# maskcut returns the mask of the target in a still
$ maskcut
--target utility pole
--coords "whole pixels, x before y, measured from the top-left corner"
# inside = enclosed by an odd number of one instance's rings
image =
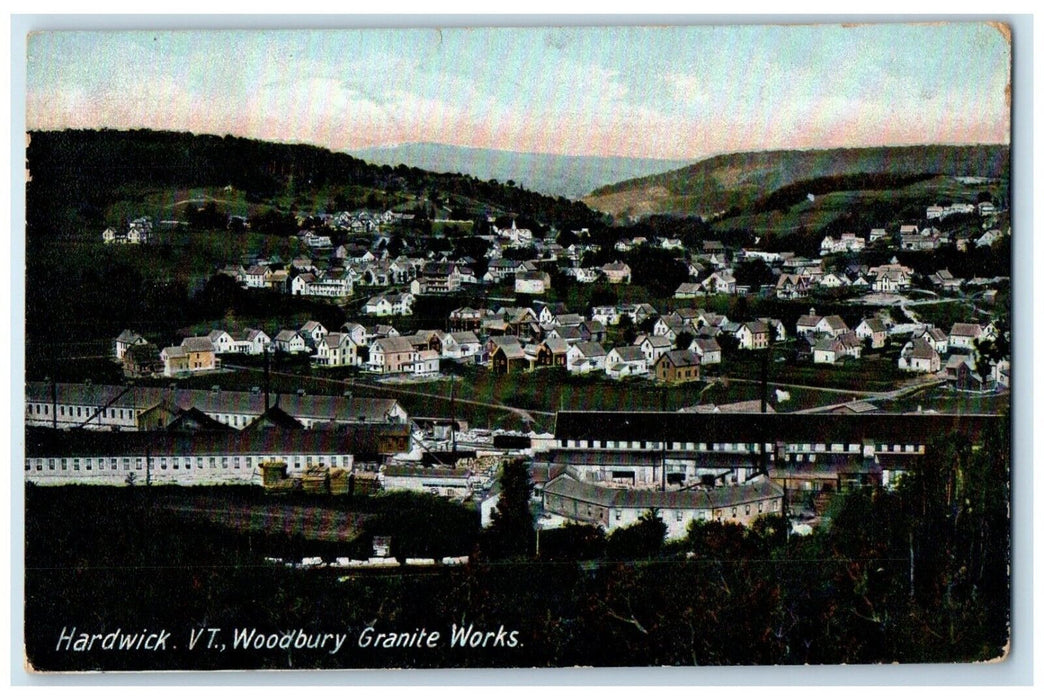
[[[264,371],[263,377],[264,391],[264,398],[265,412],[267,413],[270,407],[269,402],[269,366],[268,347],[263,345],[264,365],[263,363]]]

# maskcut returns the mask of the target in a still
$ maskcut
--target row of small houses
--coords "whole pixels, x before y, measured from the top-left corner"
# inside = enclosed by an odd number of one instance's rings
[[[393,260],[378,259],[367,250],[366,258],[344,263],[342,267],[323,268],[317,265],[308,257],[301,256],[288,263],[260,262],[247,266],[227,266],[220,271],[249,289],[270,289],[294,295],[345,299],[353,295],[356,286],[383,288],[408,285],[408,291],[412,296],[446,294],[459,292],[463,285],[496,284],[513,279],[516,293],[540,295],[551,290],[550,274],[539,269],[534,261],[521,261],[498,258],[491,261],[484,277],[478,278],[468,264],[443,260],[435,262],[401,256]],[[630,284],[632,272],[627,264],[617,261],[598,268],[569,268],[567,273],[579,282],[592,282],[603,279],[612,284]],[[374,315],[388,315],[393,312],[365,311]],[[395,312],[409,315],[410,309]]]

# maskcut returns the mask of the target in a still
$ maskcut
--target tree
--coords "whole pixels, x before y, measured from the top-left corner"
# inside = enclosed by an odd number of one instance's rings
[[[677,334],[675,342],[675,348],[679,350],[685,350],[689,348],[694,339],[694,335],[687,331],[683,331]]]
[[[638,521],[629,526],[614,530],[609,536],[607,542],[607,552],[609,557],[616,560],[648,559],[658,556],[662,547],[667,528],[656,510],[648,510],[639,517]]]
[[[517,459],[506,462],[503,466],[500,477],[501,495],[492,515],[492,522],[488,535],[488,541],[492,555],[496,558],[527,558],[532,556],[535,550],[535,530],[529,503],[532,488],[527,467],[523,461]]]
[[[628,315],[623,315],[620,319],[619,327],[621,331],[623,340],[626,345],[633,345],[637,337],[637,332],[632,317]]]

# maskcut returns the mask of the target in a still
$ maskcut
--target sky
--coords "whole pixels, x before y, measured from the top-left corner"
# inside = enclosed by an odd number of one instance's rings
[[[313,144],[339,151],[420,141],[540,153],[696,159],[723,152],[940,143],[1010,143],[1010,46],[1003,30],[987,23],[820,25],[748,25],[670,27],[304,30],[282,31],[42,32],[28,38],[26,121],[29,130],[71,128],[154,128]]]

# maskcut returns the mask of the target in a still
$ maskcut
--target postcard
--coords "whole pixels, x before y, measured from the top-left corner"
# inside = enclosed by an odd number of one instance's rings
[[[1011,328],[1012,221],[1012,32],[1002,22],[930,23],[57,31],[29,35],[26,86],[24,479],[24,656],[30,673],[101,671],[778,666],[1003,662],[1011,652]]]

